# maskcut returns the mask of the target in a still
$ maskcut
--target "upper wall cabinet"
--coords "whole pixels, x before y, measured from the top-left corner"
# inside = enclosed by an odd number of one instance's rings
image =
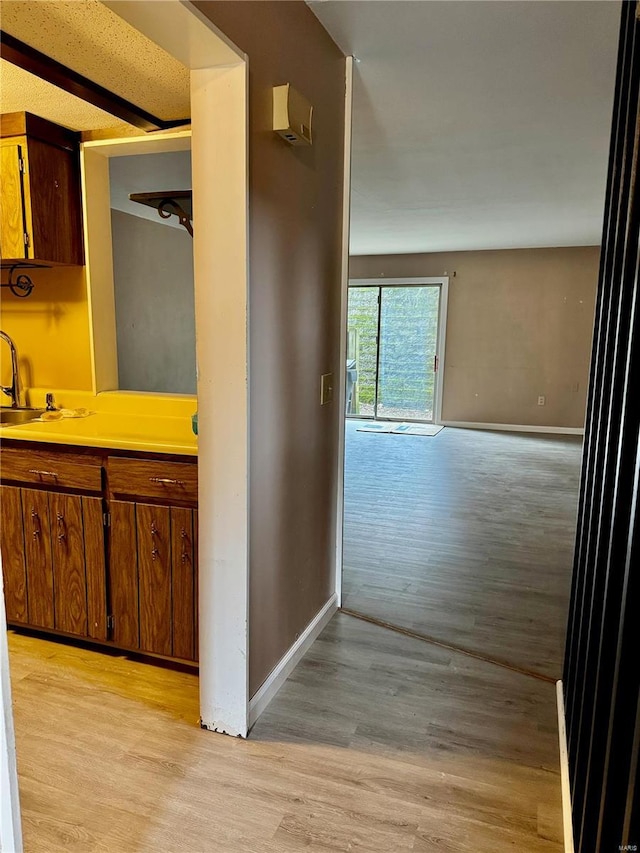
[[[3,265],[10,262],[49,265],[83,265],[83,254],[79,159],[79,146],[77,134],[28,113],[12,113],[0,116],[1,195],[0,200],[0,253]]]

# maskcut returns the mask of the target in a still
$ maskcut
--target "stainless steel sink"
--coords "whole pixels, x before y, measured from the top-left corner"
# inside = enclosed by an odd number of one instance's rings
[[[39,409],[24,407],[15,408],[13,407],[0,407],[0,426],[15,426],[28,423],[40,417],[46,409]]]

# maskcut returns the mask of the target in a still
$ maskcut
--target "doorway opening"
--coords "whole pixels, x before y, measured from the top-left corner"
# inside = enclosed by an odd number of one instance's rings
[[[372,420],[426,423],[438,423],[441,417],[443,372],[448,279],[419,278],[388,281],[355,280],[349,283],[347,317],[347,363],[346,414],[348,418]]]

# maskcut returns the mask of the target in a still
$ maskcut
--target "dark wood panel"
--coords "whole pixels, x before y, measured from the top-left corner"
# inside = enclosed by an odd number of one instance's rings
[[[84,534],[82,508],[82,498],[75,496],[53,493],[49,494],[52,531],[52,551],[53,561],[55,629],[87,637],[87,588],[85,568]]]
[[[68,151],[29,137],[27,144],[32,226],[33,257],[62,264],[83,264],[83,259],[80,186],[79,181],[79,164],[77,151]]]
[[[198,510],[193,510],[193,533],[194,571],[194,659],[199,661],[199,565],[198,526]]]
[[[28,604],[29,624],[46,628],[54,628],[54,591],[51,552],[51,533],[48,497],[46,492],[29,489],[21,489],[28,593]]]
[[[88,636],[96,639],[105,640],[107,636],[106,587],[106,573],[103,508],[101,498],[82,497],[82,504],[87,592],[87,624]]]
[[[126,496],[158,499],[169,504],[176,502],[193,504],[197,504],[197,464],[123,458],[110,456],[108,461],[109,492],[115,496]]]
[[[165,507],[136,504],[139,578],[140,614],[140,649],[168,656],[172,654],[171,550],[170,509]]]
[[[0,475],[3,481],[8,481],[59,488],[75,489],[99,493],[102,488],[102,470],[100,456],[75,455],[51,451],[34,450],[28,446],[21,448],[3,448],[0,454]]]
[[[5,138],[25,136],[29,136],[70,151],[77,151],[80,143],[80,133],[67,129],[28,112],[16,112],[0,114],[0,137]]]
[[[193,511],[189,509],[173,507],[170,511],[171,528],[172,574],[172,614],[173,656],[190,660],[195,659],[194,637],[195,629],[194,596],[194,576],[195,570],[193,528]]]
[[[112,501],[110,505],[111,518],[109,578],[110,582],[111,612],[114,618],[112,639],[117,644],[129,648],[139,648],[139,601],[136,523],[136,505],[130,502]]]
[[[7,622],[28,623],[27,585],[21,497],[19,488],[3,486],[0,490],[0,513],[2,568]]]

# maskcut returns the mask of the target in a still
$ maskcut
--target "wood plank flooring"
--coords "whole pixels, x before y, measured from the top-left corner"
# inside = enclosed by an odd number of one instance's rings
[[[582,443],[582,437],[481,431],[446,428],[434,438],[357,432],[355,422],[347,421],[343,590],[343,606],[556,679],[561,675],[574,541]]]
[[[198,684],[195,676],[11,632],[10,645],[18,760],[26,853],[158,852],[175,853],[266,853],[354,851],[433,853],[561,853],[560,789],[553,685],[434,647],[338,613],[258,722],[247,742],[201,730],[198,725]]]

